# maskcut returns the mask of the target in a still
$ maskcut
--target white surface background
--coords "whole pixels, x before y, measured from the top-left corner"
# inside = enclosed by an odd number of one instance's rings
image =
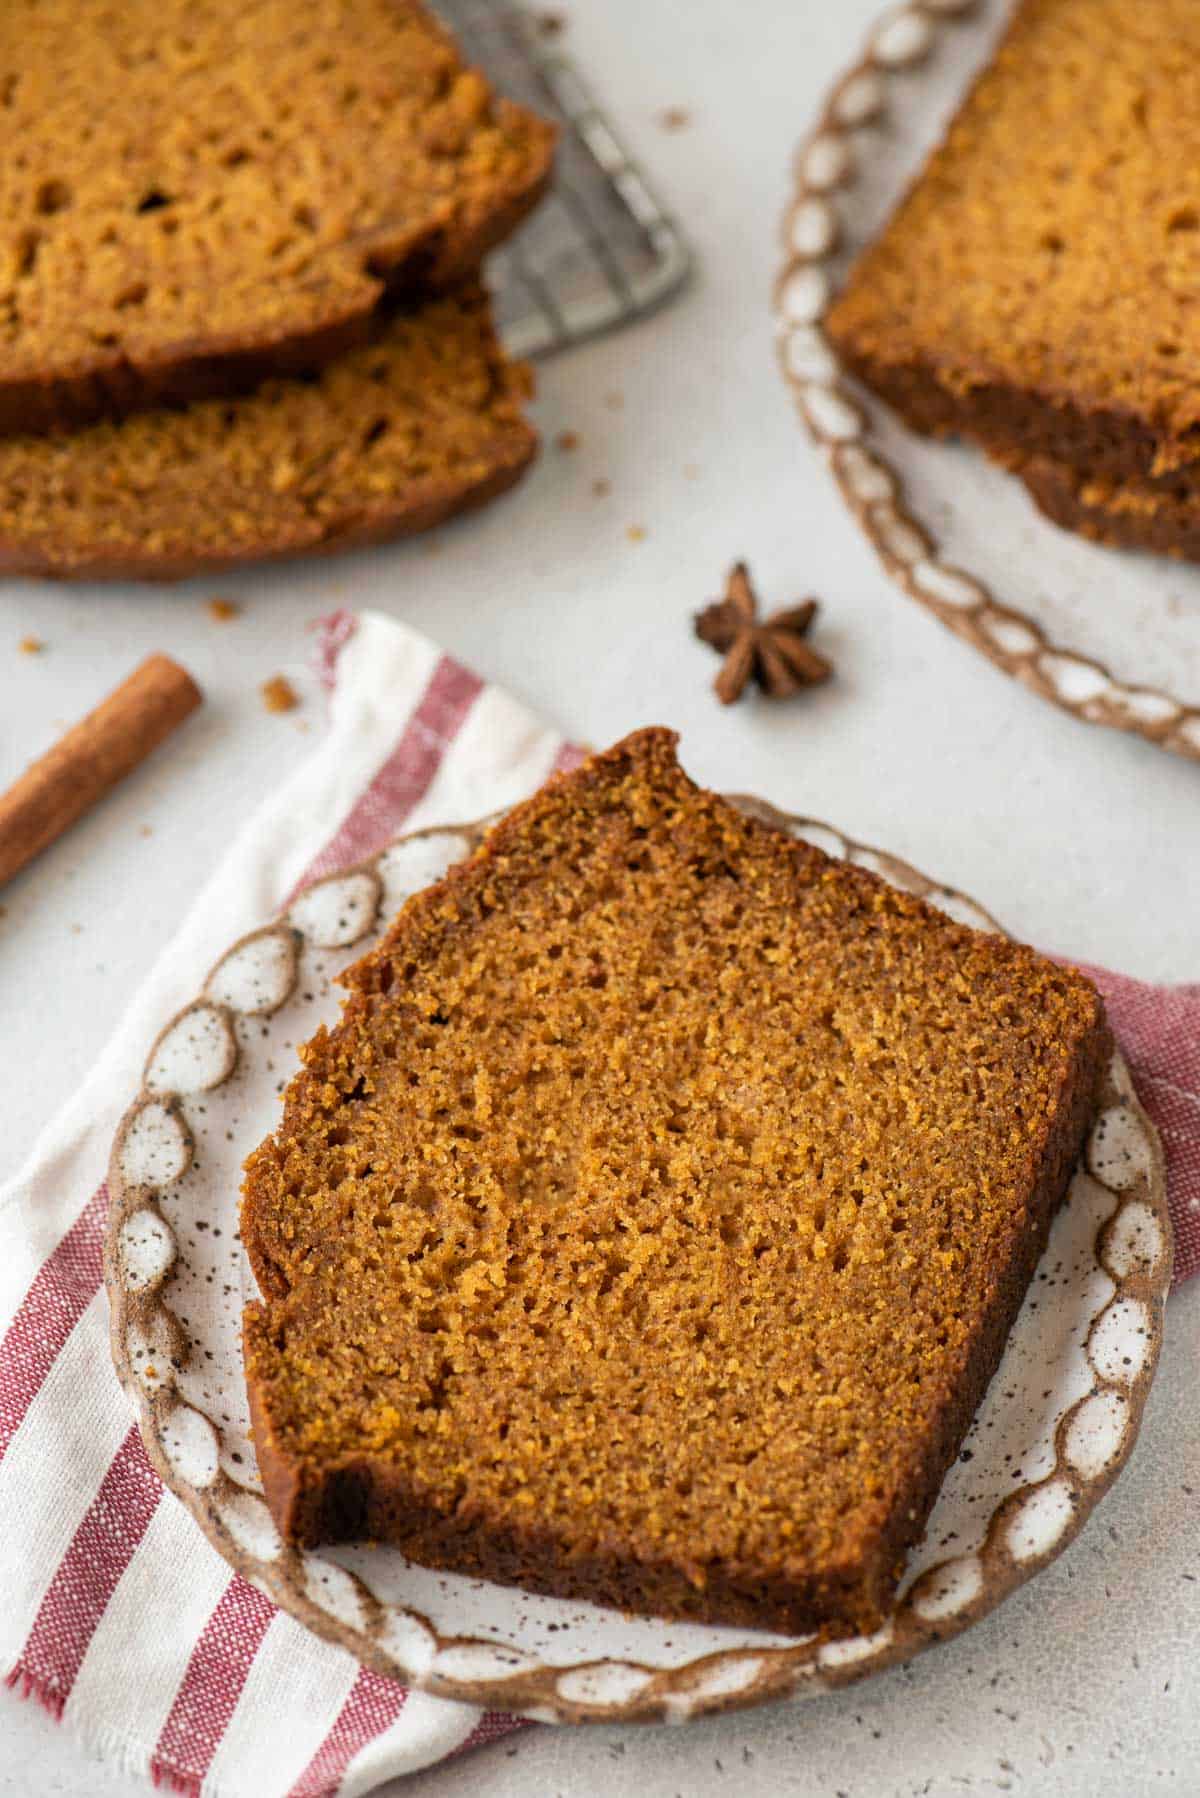
[[[488,513],[419,542],[352,558],[163,589],[86,590],[8,582],[0,594],[0,785],[151,650],[167,649],[201,680],[209,703],[168,748],[4,894],[0,930],[0,1171],[8,1171],[77,1081],[242,813],[304,753],[321,724],[321,705],[304,674],[310,620],[336,605],[367,603],[404,617],[577,736],[600,744],[651,720],[679,728],[685,762],[698,778],[825,818],[977,896],[1012,928],[1040,944],[1161,980],[1199,978],[1200,770],[1129,738],[1081,726],[1012,685],[886,584],[803,437],[773,363],[768,301],[790,155],[830,74],[850,58],[879,0],[729,6],[715,0],[575,0],[567,41],[698,246],[702,269],[690,293],[655,320],[543,367],[537,412],[548,448],[527,484]],[[841,1697],[720,1719],[674,1731],[532,1731],[406,1784],[414,1798],[597,1793],[883,1795],[1200,1793],[1200,1284],[1171,1302],[1164,1360],[1137,1455],[1115,1493],[1062,1561],[963,1640]],[[814,591],[827,601],[819,640],[838,662],[838,681],[790,706],[720,709],[707,689],[716,661],[690,637],[689,613],[715,592],[735,555],[748,556],[768,605]],[[141,1791],[91,1763],[35,1709],[0,1693],[0,1794]],[[301,712],[268,717],[256,686],[274,672],[287,672],[307,694]],[[235,623],[213,623],[202,602],[217,593],[245,603]],[[689,128],[667,133],[656,116],[671,105],[690,108]],[[1172,572],[1173,589],[1200,605],[1200,576]],[[16,653],[26,633],[46,641],[40,658]],[[564,428],[582,439],[573,454],[552,447]]]

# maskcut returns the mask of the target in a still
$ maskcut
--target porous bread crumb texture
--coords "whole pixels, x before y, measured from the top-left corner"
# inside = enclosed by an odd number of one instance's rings
[[[1200,562],[1200,483],[1192,471],[1182,470],[1168,482],[1120,482],[1101,476],[1087,477],[1068,465],[1043,457],[1019,459],[1013,464],[1039,508],[1053,523],[1100,543]]]
[[[313,377],[270,380],[251,395],[151,411],[65,435],[0,439],[0,567],[71,575],[178,574],[260,558],[315,551],[426,528],[513,485],[535,454],[537,437],[521,412],[530,372],[505,360],[494,333],[487,295],[474,283],[379,322],[377,340],[336,360]]]
[[[230,391],[269,372],[321,360],[361,339],[385,287],[441,286],[465,277],[535,201],[548,179],[555,135],[548,123],[496,97],[418,0],[128,0],[9,0],[0,10],[0,426],[10,432],[71,424],[149,402]]]
[[[847,362],[918,429],[961,433],[1004,452],[1043,455],[1119,479],[1163,478],[1200,456],[1200,338],[1194,324],[1200,285],[1200,7],[1187,0],[1021,0],[1007,34],[921,175],[880,236],[859,259],[826,321],[829,334]]]
[[[514,811],[471,860],[406,905],[378,947],[349,971],[342,1020],[306,1045],[277,1129],[246,1163],[243,1238],[265,1299],[245,1313],[247,1379],[266,1494],[285,1534],[305,1542],[359,1535],[393,1541],[419,1561],[652,1612],[793,1629],[874,1627],[996,1362],[1080,1143],[1107,1037],[1099,998],[1086,979],[995,937],[981,936],[694,787],[676,764],[672,733],[652,729],[627,739]]]

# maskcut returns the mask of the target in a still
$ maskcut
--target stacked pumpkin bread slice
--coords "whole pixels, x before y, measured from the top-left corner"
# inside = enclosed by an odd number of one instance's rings
[[[847,363],[919,430],[970,438],[1022,478],[1039,506],[1058,523],[1104,541],[1200,559],[1200,339],[1193,315],[1200,284],[1200,8],[1184,0],[1020,0],[1006,35],[919,178],[877,241],[862,255],[827,320],[830,336]]]
[[[521,412],[529,376],[502,355],[478,272],[483,256],[521,221],[549,184],[554,127],[496,95],[418,0],[130,0],[115,10],[96,0],[15,0],[0,13],[0,563],[10,570],[96,575],[174,575],[246,559],[322,549],[425,528],[512,485],[533,457],[537,437]]]

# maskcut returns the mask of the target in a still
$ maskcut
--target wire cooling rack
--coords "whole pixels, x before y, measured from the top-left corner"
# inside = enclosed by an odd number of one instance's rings
[[[598,106],[573,64],[527,10],[498,0],[435,0],[436,7],[472,62],[481,65],[500,93],[530,106],[561,125],[554,188],[513,240],[489,258],[488,269],[499,325],[507,348],[516,356],[546,356],[646,314],[679,290],[690,272],[691,254],[677,227]]]

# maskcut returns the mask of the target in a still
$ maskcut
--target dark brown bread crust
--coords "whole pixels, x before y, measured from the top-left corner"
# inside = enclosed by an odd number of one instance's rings
[[[1017,464],[1016,470],[1039,509],[1055,524],[1100,544],[1200,562],[1200,485],[1177,478],[1170,483],[1149,484],[1088,479],[1070,467],[1042,456]]]
[[[835,304],[827,322],[827,332],[847,368],[890,406],[913,430],[935,437],[962,437],[1004,461],[1039,456],[1115,479],[1169,484],[1178,475],[1154,473],[1162,442],[1141,417],[1116,406],[1090,402],[1084,394],[1067,398],[1041,390],[1015,387],[980,370],[967,384],[943,381],[935,358],[895,362],[877,346],[863,347],[843,324]]]
[[[251,1167],[242,1214],[243,1241],[268,1304],[248,1306],[245,1317],[245,1362],[255,1440],[268,1504],[285,1537],[300,1544],[363,1538],[394,1542],[415,1560],[557,1595],[590,1599],[637,1611],[800,1633],[812,1629],[869,1630],[877,1626],[900,1576],[905,1552],[920,1535],[944,1477],[993,1375],[1071,1173],[1112,1045],[1100,1002],[1091,991],[1082,1031],[1049,1106],[1041,1135],[1029,1143],[1030,1180],[1025,1201],[1013,1209],[1005,1238],[989,1245],[986,1297],[957,1358],[940,1366],[923,1451],[912,1461],[904,1485],[879,1514],[877,1530],[856,1537],[857,1549],[844,1563],[810,1567],[805,1573],[728,1557],[696,1564],[679,1557],[649,1560],[632,1557],[619,1541],[591,1543],[585,1554],[545,1526],[463,1499],[450,1510],[425,1498],[404,1463],[384,1455],[346,1453],[330,1461],[298,1456],[279,1438],[269,1398],[275,1345],[272,1303],[286,1300],[293,1278],[268,1186],[270,1159]],[[346,982],[357,995],[374,993],[399,929],[406,931],[403,959],[441,919],[458,915],[472,890],[489,891],[490,875],[517,846],[536,799],[510,814],[477,856],[411,902],[385,945],[350,971]],[[667,732],[645,732],[593,761],[574,781],[593,784],[610,778],[616,757],[666,755],[672,740]],[[866,895],[884,886],[864,870],[838,870],[838,876]],[[826,865],[819,853],[794,843],[787,850],[800,869]]]

